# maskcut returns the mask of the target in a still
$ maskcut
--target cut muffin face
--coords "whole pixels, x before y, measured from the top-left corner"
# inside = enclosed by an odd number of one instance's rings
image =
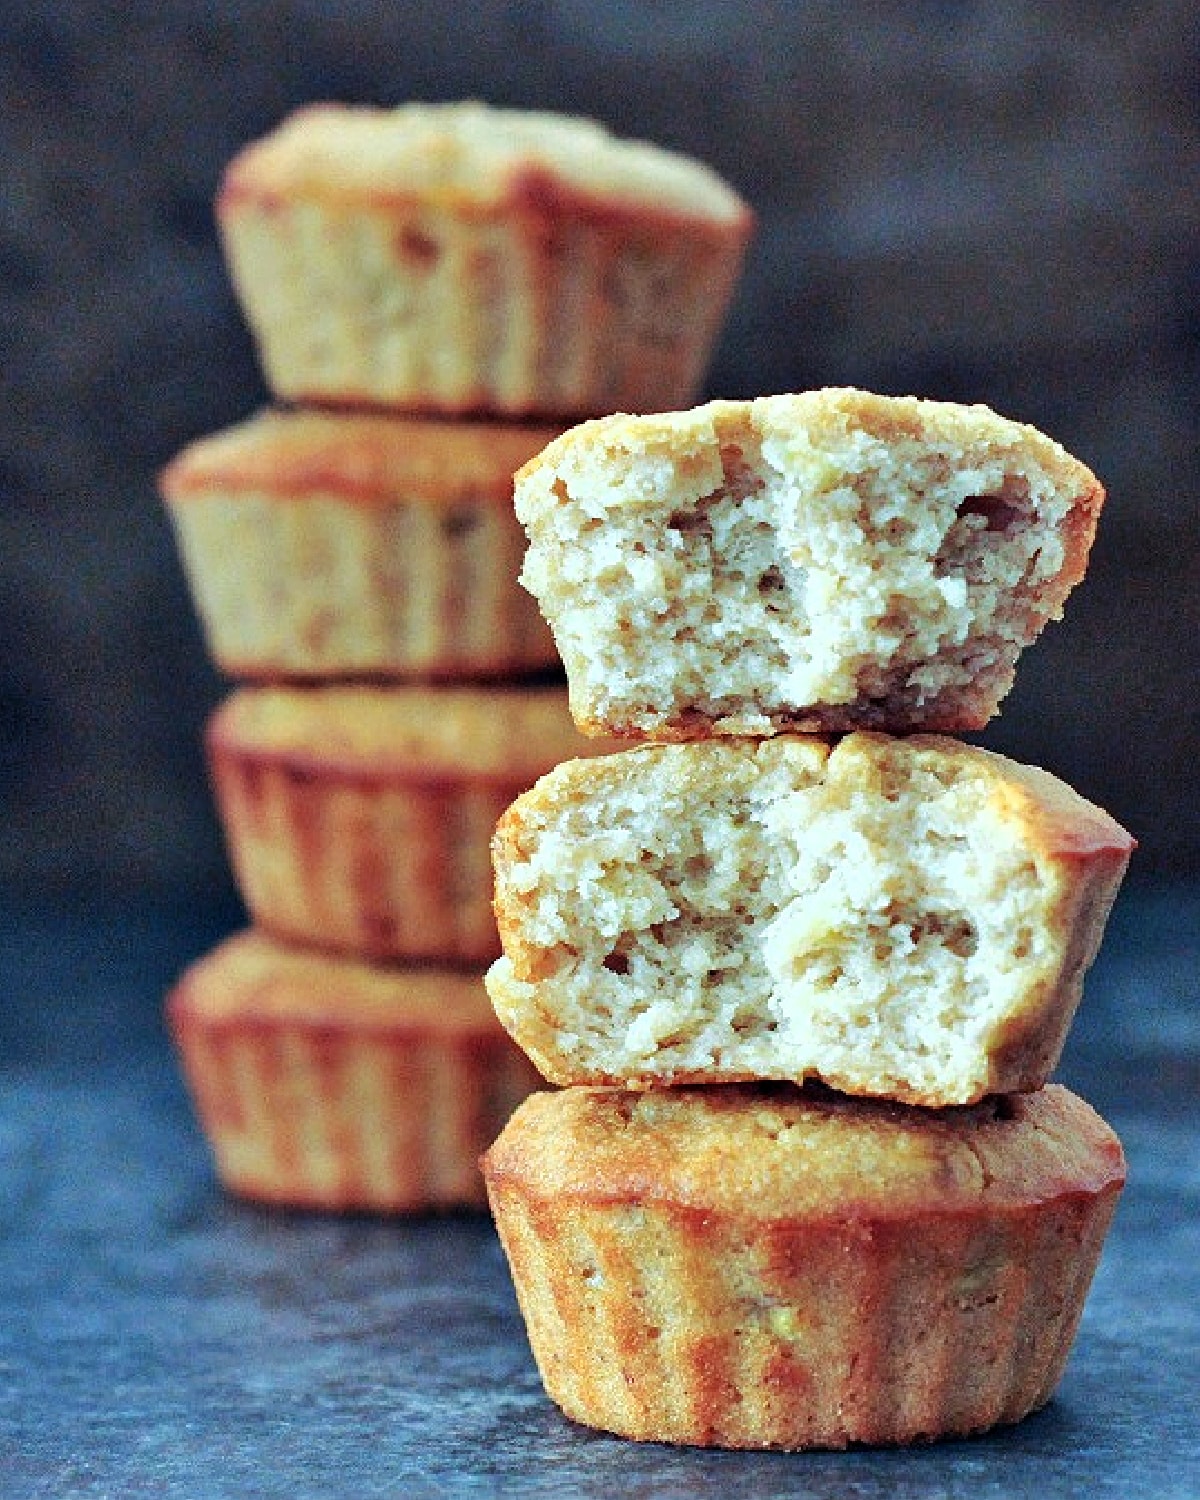
[[[692,738],[708,734],[764,734],[778,729],[968,730],[985,724],[1011,685],[1018,656],[1052,618],[1083,573],[1104,491],[1091,473],[1043,434],[975,406],[831,390],[708,405],[653,417],[616,416],[576,427],[551,444],[517,474],[515,506],[531,540],[522,576],[552,627],[571,682],[572,710],[584,729],[633,737]]]
[[[844,1091],[935,1105],[967,1103],[991,1092],[1038,1088],[1055,1065],[1133,842],[1112,819],[1046,774],[940,737],[853,734],[836,746],[802,736],[650,746],[556,769],[509,809],[495,837],[496,911],[505,952],[488,973],[489,993],[503,1022],[548,1078],[557,1083],[668,1083],[817,1077]]]

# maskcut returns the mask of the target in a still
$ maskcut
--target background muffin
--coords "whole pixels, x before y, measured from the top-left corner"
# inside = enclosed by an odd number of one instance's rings
[[[647,144],[619,140],[588,120],[456,103],[403,105],[393,110],[329,105],[299,109],[271,134],[240,152],[225,172],[217,207],[229,269],[275,394],[297,401],[388,405],[427,411],[556,416],[686,404],[698,390],[750,233],[751,213],[732,190],[701,163]]]
[[[169,997],[166,1016],[220,1177],[229,1191],[258,1201],[333,1211],[397,1212],[484,1204],[477,1161],[515,1106],[537,1084],[536,1075],[494,1021],[478,973],[376,967],[296,950],[253,930],[233,936],[185,971]]]
[[[558,429],[294,411],[268,411],[183,449],[159,478],[193,595],[215,662],[225,674],[236,678],[297,680],[336,677],[492,679],[536,672],[557,665],[557,652],[535,604],[516,583],[525,538],[512,513],[512,472],[547,443]]]
[[[213,785],[238,885],[257,923],[281,937],[378,959],[414,958],[483,963],[500,952],[493,912],[489,841],[497,819],[511,801],[558,761],[602,747],[579,736],[570,719],[562,687],[342,687],[240,689],[217,710],[208,726],[207,743]]]

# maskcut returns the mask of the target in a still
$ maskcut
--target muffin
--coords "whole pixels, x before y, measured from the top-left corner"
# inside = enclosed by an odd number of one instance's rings
[[[208,721],[206,744],[213,785],[235,876],[255,923],[276,936],[374,959],[421,959],[483,964],[500,952],[493,912],[489,841],[497,819],[509,803],[555,763],[594,746],[574,730],[562,687],[458,687],[334,685],[316,688],[242,688],[229,697]]]
[[[237,679],[296,680],[336,677],[491,679],[539,672],[559,664],[551,637],[532,600],[516,583],[525,537],[512,512],[512,472],[547,442],[557,429],[307,412],[268,411],[186,448],[161,474],[161,488],[212,657],[225,674]]]
[[[224,1186],[240,1196],[267,1203],[324,1210],[408,1211],[484,1204],[477,1160],[521,1099],[536,1085],[536,1075],[494,1021],[478,973],[375,967],[289,948],[252,929],[231,937],[185,972],[167,999],[167,1020]]]
[[[514,502],[530,538],[523,577],[552,627],[570,681],[572,710],[583,729],[631,737],[680,738],[793,730],[966,731],[984,726],[1011,685],[1018,656],[1054,617],[1084,572],[1104,492],[1092,473],[1046,436],[984,408],[836,389],[708,405],[658,416],[613,416],[569,430],[518,472]]]
[[[852,1443],[902,1444],[967,1434],[1017,1420],[1049,1400],[1062,1374],[1125,1172],[1120,1143],[1086,1103],[1053,1084],[1040,1093],[944,1112],[810,1095],[785,1085],[649,1091],[591,1089],[535,1094],[519,1108],[483,1162],[489,1197],[547,1394],[574,1420],[636,1439],[742,1448],[843,1448]]]
[[[215,206],[229,270],[275,395],[298,402],[371,404],[450,414],[578,416],[681,405],[695,398],[741,264],[753,217],[738,195],[704,164],[648,144],[619,140],[591,121],[464,102],[383,109],[329,104],[304,107],[229,163]]]
[[[488,991],[505,1026],[551,1082],[569,1084],[618,1082],[637,1088],[685,1082],[818,1079],[845,1092],[936,1106],[970,1103],[988,1093],[1039,1088],[1055,1065],[1134,842],[1113,819],[1047,773],[947,738],[858,732],[833,745],[811,735],[650,745],[557,767],[512,805],[494,839],[495,906],[505,953],[487,973]]]

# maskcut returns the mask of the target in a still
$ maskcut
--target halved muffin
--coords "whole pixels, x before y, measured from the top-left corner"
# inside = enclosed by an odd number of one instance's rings
[[[656,416],[613,416],[570,429],[517,474],[514,502],[531,540],[522,575],[551,625],[568,674],[573,712],[583,729],[628,737],[683,738],[796,730],[966,731],[984,726],[1013,682],[1015,664],[1083,575],[1104,493],[1094,474],[1044,434],[981,407],[835,389],[711,404]]]
[[[549,1079],[560,1084],[620,1082],[636,1088],[687,1082],[817,1078],[844,1091],[936,1106],[973,1102],[988,1093],[1038,1089],[1055,1065],[1134,842],[1111,817],[1047,773],[941,736],[893,738],[864,731],[836,743],[797,735],[645,746],[555,768],[510,807],[495,835],[496,912],[505,952],[488,972],[488,989],[501,1020]]]

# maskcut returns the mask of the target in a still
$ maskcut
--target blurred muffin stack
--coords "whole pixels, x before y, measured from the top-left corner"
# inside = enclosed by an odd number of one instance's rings
[[[1082,576],[1104,493],[1092,473],[1041,433],[979,407],[831,390],[582,423],[517,474],[514,505],[531,538],[523,573],[551,623],[567,670],[575,721],[592,731],[655,742],[553,769],[505,813],[494,840],[495,908],[505,951],[486,978],[500,1020],[558,1090],[524,1100],[484,1159],[484,1176],[546,1391],[575,1419],[634,1438],[740,1447],[806,1448],[924,1441],[1016,1421],[1049,1399],[1063,1370],[1125,1172],[1118,1138],[1084,1101],[1049,1082],[1134,842],[1114,820],[1051,775],[948,737],[985,724],[1012,682],[1017,659]]]
[[[571,725],[550,632],[517,580],[524,537],[512,511],[512,474],[577,417],[682,404],[694,397],[739,269],[752,218],[737,196],[703,166],[647,145],[619,141],[586,121],[450,103],[385,110],[327,105],[301,110],[230,163],[216,205],[226,260],[278,406],[186,449],[163,472],[161,487],[214,663],[240,686],[210,719],[206,748],[231,861],[253,923],[185,972],[168,999],[168,1020],[223,1183],[255,1200],[336,1210],[406,1211],[485,1203],[476,1160],[538,1077],[494,1019],[481,974],[500,949],[492,913],[488,837],[503,808],[554,764],[589,750]]]

